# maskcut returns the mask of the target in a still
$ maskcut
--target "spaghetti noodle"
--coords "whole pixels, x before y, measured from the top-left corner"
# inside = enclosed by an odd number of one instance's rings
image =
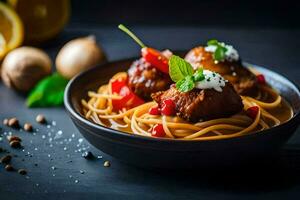
[[[113,105],[112,101],[123,98],[116,94],[112,93],[111,84],[113,80],[121,79],[127,77],[127,72],[120,72],[113,76],[107,85],[100,86],[97,92],[88,91],[89,101],[82,99],[83,112],[84,116],[97,124],[132,134],[151,137],[151,131],[154,125],[158,124],[162,124],[164,132],[166,133],[166,138],[189,140],[212,140],[236,137],[249,134],[278,125],[289,119],[293,115],[290,107],[274,89],[266,85],[259,85],[259,94],[255,98],[248,96],[241,96],[244,106],[243,111],[235,115],[228,118],[222,118],[194,123],[190,123],[177,116],[152,115],[148,113],[149,109],[157,104],[154,102],[148,102],[136,107],[129,109],[123,109],[119,111],[114,111]],[[256,105],[259,109],[254,118],[249,117],[246,113],[247,109]],[[281,110],[286,110],[289,109],[289,112],[283,116]]]

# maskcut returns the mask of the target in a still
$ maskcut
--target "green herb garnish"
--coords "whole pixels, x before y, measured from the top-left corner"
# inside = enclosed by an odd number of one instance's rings
[[[186,76],[186,77],[177,82],[176,83],[176,87],[179,91],[183,92],[187,92],[191,90],[195,87],[195,84],[192,76]]]
[[[67,80],[57,73],[55,73],[40,81],[31,92],[28,98],[27,99],[26,103],[28,107],[46,107],[57,106],[62,105],[63,101],[64,94],[64,90],[68,82],[68,80]]]
[[[203,68],[199,68],[195,73],[190,63],[179,57],[180,56],[172,55],[169,61],[169,74],[172,80],[176,83],[176,87],[179,91],[183,92],[187,92],[191,90],[195,87],[195,82],[197,82],[201,81],[205,79],[205,77],[203,73]]]
[[[225,58],[225,54],[227,50],[228,49],[224,46],[225,45],[221,43],[214,39],[207,41],[207,46],[215,46],[216,48],[215,52],[213,54],[213,59],[217,61],[223,61]]]
[[[197,81],[201,81],[205,79],[205,77],[203,73],[203,68],[202,67],[198,69],[193,75],[194,81],[199,82]]]
[[[193,69],[190,63],[189,63],[183,59],[178,56],[173,55],[170,59],[169,62],[169,72],[171,79],[175,82],[177,82],[183,79],[187,76],[192,76],[193,74]]]

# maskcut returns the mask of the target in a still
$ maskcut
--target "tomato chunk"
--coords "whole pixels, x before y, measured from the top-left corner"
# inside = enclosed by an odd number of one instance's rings
[[[121,110],[124,108],[129,109],[140,105],[144,103],[145,102],[141,99],[131,91],[127,84],[127,79],[118,79],[111,81],[112,92],[113,94],[115,93],[123,97],[121,99],[113,100],[112,99],[113,109],[116,111]]]
[[[176,106],[174,102],[172,102],[174,101],[170,99],[166,99],[164,100],[163,101],[161,107],[161,113],[164,115],[168,116],[172,116],[176,114]]]
[[[149,110],[149,114],[154,115],[160,115],[161,113],[161,111],[159,107],[157,106],[153,106],[155,107],[151,107]]]
[[[161,124],[157,124],[153,126],[151,133],[152,136],[157,137],[164,137],[166,134],[163,128],[163,125]]]
[[[263,74],[260,74],[256,76],[257,80],[258,83],[261,84],[266,84],[266,82],[265,78]]]
[[[246,114],[253,119],[255,119],[258,113],[259,109],[259,107],[257,106],[251,106],[253,107],[249,107],[246,111]]]
[[[148,62],[159,70],[167,74],[169,73],[168,58],[167,58],[159,51],[152,48],[146,47],[145,47],[141,49],[142,57]]]

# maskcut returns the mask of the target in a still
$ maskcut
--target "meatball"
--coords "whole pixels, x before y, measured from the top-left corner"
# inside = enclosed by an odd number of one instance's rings
[[[213,89],[205,89],[203,90],[194,88],[193,90],[186,92],[181,92],[176,89],[175,85],[171,85],[170,89],[164,92],[159,92],[152,94],[152,98],[160,105],[163,100],[168,99],[172,99],[176,106],[177,115],[188,121],[193,122],[197,122],[201,120],[206,120],[230,116],[239,112],[243,109],[243,105],[241,97],[237,94],[233,87],[231,83],[227,82],[225,86],[222,88],[222,92],[219,92]]]
[[[246,68],[242,66],[241,61],[233,61],[231,62],[226,60],[221,62],[216,62],[214,61],[212,53],[205,51],[205,48],[200,46],[193,49],[189,51],[185,57],[186,60],[192,64],[195,69],[201,65],[206,69],[216,72],[220,74],[226,79],[232,83],[234,87],[238,94],[245,95],[253,96],[257,94],[257,89],[258,91],[256,76],[250,71]]]
[[[130,88],[134,93],[140,97],[145,100],[151,100],[151,94],[159,91],[163,91],[167,90],[172,83],[172,82],[168,74],[166,74],[160,71],[156,68],[152,66],[148,63],[142,58],[140,58],[140,59],[134,62],[133,63],[129,69],[128,72],[129,77],[128,84]]]

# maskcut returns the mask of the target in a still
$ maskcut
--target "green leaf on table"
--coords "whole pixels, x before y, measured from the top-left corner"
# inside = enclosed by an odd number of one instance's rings
[[[181,80],[176,83],[176,88],[181,92],[187,92],[191,90],[195,87],[194,81],[192,76],[187,76],[185,77]]]
[[[63,104],[64,90],[68,82],[68,80],[64,78],[60,75],[58,73],[54,73],[40,81],[31,92],[28,98],[27,99],[26,103],[28,107],[46,107],[59,106]]]
[[[192,76],[193,74],[193,69],[190,63],[189,63],[183,59],[178,56],[172,55],[169,61],[169,74],[171,78],[174,82],[177,82],[183,79],[187,76]]]

